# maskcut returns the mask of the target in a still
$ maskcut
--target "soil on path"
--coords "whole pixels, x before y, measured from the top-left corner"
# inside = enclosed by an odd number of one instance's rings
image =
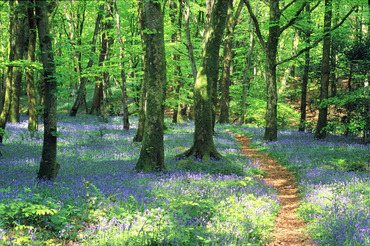
[[[277,162],[277,160],[269,156],[258,152],[250,147],[250,142],[251,138],[246,137],[242,135],[235,134],[240,145],[241,145],[241,149],[247,157],[253,161],[261,163],[261,167],[267,174],[264,179],[267,184],[271,185],[277,189],[280,203],[282,207],[277,217],[277,224],[273,233],[272,238],[273,238],[272,242],[267,243],[266,246],[275,246],[280,245],[293,246],[314,245],[310,239],[305,233],[305,228],[306,224],[303,220],[299,219],[296,210],[300,202],[298,192],[297,183],[295,179],[294,174],[287,170]]]

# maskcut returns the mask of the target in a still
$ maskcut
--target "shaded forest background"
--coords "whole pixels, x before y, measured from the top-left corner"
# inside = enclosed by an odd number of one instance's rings
[[[72,116],[85,113],[98,115],[105,122],[108,115],[123,115],[124,129],[129,129],[129,115],[138,115],[142,123],[154,104],[160,105],[162,114],[173,119],[174,123],[196,119],[206,119],[204,113],[197,113],[195,89],[201,82],[201,74],[204,66],[211,110],[212,123],[249,123],[266,126],[264,140],[277,140],[277,128],[293,127],[300,131],[314,131],[316,138],[323,139],[327,133],[349,135],[361,137],[363,143],[367,143],[370,127],[369,102],[370,14],[370,1],[360,0],[348,2],[339,0],[313,1],[298,0],[286,1],[273,0],[267,1],[212,1],[190,0],[150,1],[75,1],[4,1],[0,2],[0,57],[1,61],[0,72],[0,138],[2,142],[6,122],[19,122],[21,112],[29,114],[29,131],[37,131],[39,122],[53,120],[49,133],[50,144],[57,141],[56,118],[57,112],[64,112]],[[219,49],[207,48],[216,36],[220,38]],[[138,131],[135,141],[142,141],[145,131]],[[151,90],[157,86],[163,87],[163,95]],[[161,65],[156,64],[158,56],[164,56]],[[163,100],[151,100],[163,96]],[[208,155],[217,155],[213,150]],[[58,100],[58,107],[52,105]]]

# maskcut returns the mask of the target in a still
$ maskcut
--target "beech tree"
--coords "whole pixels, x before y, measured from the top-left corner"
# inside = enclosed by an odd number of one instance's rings
[[[214,0],[209,23],[204,35],[202,51],[202,58],[195,82],[194,89],[195,123],[193,146],[183,154],[176,157],[179,158],[183,158],[192,156],[201,159],[206,159],[213,158],[218,159],[223,157],[218,152],[214,145],[213,138],[213,134],[212,97],[215,89],[214,86],[214,79],[218,77],[219,59],[219,50],[222,39],[225,26],[228,5],[230,0]]]
[[[147,91],[145,117],[145,128],[140,156],[136,165],[136,170],[145,172],[160,171],[164,169],[164,151],[163,134],[164,120],[163,109],[164,89],[166,85],[166,64],[165,57],[163,11],[162,8],[162,4],[158,1],[150,0],[142,2],[143,12],[141,18],[143,18],[143,34],[145,37],[145,66],[148,74],[144,77],[147,81],[142,83],[147,83]]]
[[[99,71],[98,76],[96,76],[95,88],[93,97],[92,102],[92,106],[90,110],[90,114],[96,113],[98,116],[102,115],[104,123],[108,121],[108,118],[106,104],[107,99],[106,92],[107,82],[108,76],[107,72]],[[98,67],[105,67],[105,61],[108,60],[108,56],[110,51],[110,47],[113,42],[112,38],[110,37],[108,33],[113,27],[112,16],[109,12],[107,6],[106,13],[106,19],[103,25],[103,29],[101,35],[101,46],[99,54]]]
[[[15,0],[13,4],[11,0],[10,4],[14,5],[14,16],[12,30],[12,38],[14,38],[14,46],[11,48],[14,49],[14,60],[15,62],[23,59],[24,55],[25,45],[25,38],[24,31],[26,16],[24,13],[26,9],[26,1],[19,1]],[[23,72],[23,68],[18,64],[13,64],[12,78],[11,87],[11,99],[9,111],[8,120],[13,123],[20,121],[20,99],[21,85]]]
[[[147,58],[146,57],[146,53],[144,52],[142,56],[143,70],[143,78],[140,87],[139,110],[138,108],[139,117],[138,128],[134,137],[133,142],[141,142],[143,141],[145,126],[146,105],[147,103],[147,90],[148,70],[147,63],[145,62]],[[141,39],[141,41],[142,49],[145,50],[146,44],[146,34],[144,33],[145,27],[145,22],[144,1],[142,0],[138,0],[138,17],[139,21],[138,21]]]
[[[284,11],[301,2],[297,1],[293,1],[281,9],[280,6],[280,0],[268,0],[270,17],[269,23],[269,32],[267,41],[265,41],[261,33],[259,22],[252,9],[249,0],[243,0],[256,27],[256,34],[261,45],[265,51],[266,63],[265,67],[266,73],[267,102],[266,113],[266,121],[264,139],[271,141],[277,139],[277,102],[278,98],[277,87],[276,69],[278,64],[276,60],[277,56],[279,39],[283,32],[293,25],[308,2],[304,1],[298,7],[294,15],[287,21],[285,25],[280,26],[280,19]]]
[[[332,0],[325,0],[324,30],[323,53],[321,78],[320,101],[322,103],[328,98],[329,90],[330,66],[330,56],[331,38],[330,31],[331,27],[332,11]],[[315,133],[315,138],[322,139],[326,138],[327,132],[325,128],[327,125],[327,113],[328,109],[327,105],[320,105],[319,110],[319,117]]]
[[[49,19],[48,2],[39,0],[41,1],[36,1],[37,29],[38,27],[39,46],[41,53],[43,68],[42,74],[44,79],[45,87],[44,123],[44,139],[40,167],[38,173],[38,179],[49,180],[54,180],[57,176],[60,166],[57,160],[57,88],[56,71],[52,46],[52,37],[49,30]]]
[[[22,59],[24,44],[23,46],[24,36],[24,29],[22,13],[24,7],[23,2],[21,5],[20,1],[16,0],[17,1],[9,1],[10,9],[10,17],[9,40],[9,44],[10,48],[8,58],[10,63],[7,69],[6,74],[5,86],[4,101],[3,107],[0,116],[0,145],[3,140],[3,135],[5,131],[5,127],[8,120],[15,122],[19,121],[19,92],[22,75],[20,66],[14,63],[18,60]]]
[[[36,108],[37,104],[36,99],[36,91],[34,79],[34,69],[31,67],[27,68],[25,73],[26,77],[27,93],[28,98],[29,118],[28,129],[31,131],[38,131],[38,117]],[[27,13],[28,25],[29,29],[28,44],[27,59],[32,65],[35,61],[36,37],[37,39],[36,20],[34,14],[34,0],[29,0],[27,7]]]
[[[123,125],[124,129],[128,130],[129,128],[129,115],[127,101],[126,79],[126,75],[124,64],[125,66],[124,57],[124,43],[121,35],[120,26],[120,17],[118,11],[116,0],[113,0],[112,4],[108,4],[109,9],[111,13],[111,15],[115,17],[114,19],[117,31],[117,36],[120,46],[120,72],[121,82],[120,86],[122,94],[123,116]],[[113,9],[112,7],[113,4]]]
[[[229,100],[230,102],[229,93],[229,89],[231,82],[231,67],[233,58],[233,54],[232,50],[233,48],[234,34],[234,30],[238,22],[239,16],[241,12],[243,5],[243,1],[240,1],[237,9],[234,14],[233,7],[233,1],[229,1],[228,12],[226,24],[226,30],[224,44],[223,58],[222,71],[220,81],[221,93],[220,106],[220,110],[219,123],[229,123]]]

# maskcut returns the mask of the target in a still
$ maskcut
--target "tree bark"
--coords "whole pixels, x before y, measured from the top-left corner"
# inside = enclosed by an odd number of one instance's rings
[[[230,101],[229,88],[231,84],[231,68],[233,56],[232,48],[233,50],[234,31],[243,5],[243,1],[240,1],[238,8],[235,14],[233,12],[233,3],[231,0],[229,3],[227,16],[226,27],[226,31],[224,43],[224,53],[221,78],[220,79],[221,95],[220,104],[220,108],[219,123],[229,123],[229,103]]]
[[[307,88],[309,76],[310,62],[310,50],[306,50],[305,53],[304,73],[303,75],[301,89],[301,95],[300,116],[299,132],[304,132],[306,128],[306,118],[307,96]],[[312,31],[311,24],[310,5],[309,2],[305,8],[305,10],[308,16],[308,30],[305,31],[305,40],[306,46],[310,46],[310,39]]]
[[[23,12],[25,6],[23,1],[16,0],[14,3],[15,10],[14,11],[14,22],[12,30],[12,36],[14,39],[14,61],[21,60],[23,59],[24,52],[25,48],[24,35],[24,29],[25,15],[21,12]],[[19,113],[20,105],[19,106],[20,99],[20,95],[21,85],[23,70],[21,66],[17,66],[13,68],[12,79],[11,88],[12,86],[11,93],[11,100],[8,119],[11,123],[19,122],[20,118],[20,111]]]
[[[305,1],[296,12],[294,16],[284,25],[280,27],[280,23],[281,12],[286,10],[297,1],[293,1],[280,11],[279,0],[270,0],[269,3],[270,12],[269,33],[267,42],[264,41],[257,19],[251,8],[249,0],[243,0],[246,5],[252,19],[255,25],[256,30],[256,34],[262,46],[266,53],[266,76],[267,98],[266,116],[265,117],[266,121],[265,132],[263,139],[265,140],[272,141],[277,140],[277,102],[278,96],[277,92],[276,71],[277,65],[292,59],[290,58],[280,62],[276,62],[278,44],[279,38],[282,33],[295,23],[307,3]]]
[[[11,103],[12,87],[13,70],[13,66],[8,66],[6,74],[5,81],[4,104],[0,116],[0,144],[4,143],[3,142],[3,136],[5,132],[6,123],[7,123],[9,115]],[[9,52],[8,59],[11,62],[15,60],[16,40],[16,21],[18,13],[15,9],[18,4],[18,1],[9,1],[9,7],[10,11],[9,16],[9,44],[10,48]]]
[[[266,78],[267,96],[266,119],[266,125],[265,129],[264,140],[272,141],[277,139],[277,94],[276,71],[276,61],[278,44],[280,33],[280,28],[279,23],[280,17],[279,0],[270,0],[270,19],[269,32],[268,39],[266,45]]]
[[[34,71],[32,67],[26,68],[26,76],[27,94],[28,98],[29,116],[29,120],[28,127],[29,131],[38,131],[38,117],[36,108],[37,104],[36,99],[36,93],[34,79]],[[27,8],[27,15],[29,28],[29,32],[28,49],[27,58],[31,64],[35,62],[35,56],[36,40],[37,34],[36,29],[36,25],[34,13],[34,0],[29,0]]]
[[[0,68],[0,111],[1,113],[4,105],[5,89],[5,70],[4,68]],[[1,61],[4,62],[5,55],[4,52],[5,52],[3,38],[3,24],[1,20],[1,12],[0,15],[0,33],[1,51],[2,54]]]
[[[103,116],[103,121],[106,122],[108,121],[107,115],[106,102],[107,98],[106,96],[107,76],[106,72],[101,72],[101,75],[96,77],[95,87],[94,91],[92,107],[91,106],[90,114],[94,114],[95,111],[98,116]],[[104,24],[104,28],[101,37],[101,49],[99,55],[98,67],[104,67],[104,63],[107,59],[110,46],[110,38],[108,35],[107,31],[113,28],[111,20],[107,20]]]
[[[330,95],[331,97],[335,97],[337,93],[337,46],[338,46],[336,41],[331,41],[330,56],[330,64],[331,68],[330,75]],[[336,26],[338,22],[338,15],[337,13],[333,19],[333,25]],[[335,6],[338,8],[339,8],[339,6]]]
[[[250,40],[248,52],[247,54],[245,68],[243,76],[242,87],[242,95],[241,110],[240,123],[243,124],[245,123],[246,110],[247,106],[246,102],[248,94],[249,88],[250,90],[251,72],[252,58],[255,42],[254,34],[252,32],[250,35]],[[252,21],[250,18],[250,27],[252,30]]]
[[[208,159],[212,158],[219,159],[223,157],[218,152],[214,145],[213,138],[213,115],[212,113],[214,86],[215,77],[217,84],[219,50],[226,20],[227,8],[230,0],[215,0],[212,9],[210,20],[210,26],[206,31],[203,41],[202,59],[195,82],[194,91],[195,123],[194,141],[192,147],[184,153],[176,157],[179,158],[184,158],[192,156],[199,159]]]
[[[212,30],[214,37],[210,37],[208,41],[209,43],[208,47],[209,49],[207,56],[209,57],[207,60],[207,80],[210,79],[211,100],[212,104],[211,106],[212,112],[212,131],[214,131],[216,120],[217,98],[217,91],[219,75],[219,51],[223,36],[226,22],[227,12],[227,7],[231,0],[222,0],[223,5],[217,8],[214,8],[219,1],[214,0],[210,0],[211,2],[212,10],[209,30],[211,27],[214,31]],[[212,15],[215,10],[218,16],[214,16],[212,22]]]
[[[332,8],[332,0],[325,0],[324,30],[323,50],[322,67],[321,78],[320,99],[319,116],[316,128],[315,134],[315,138],[320,139],[325,139],[327,134],[326,125],[327,127],[327,120],[328,108],[326,105],[322,105],[328,97],[329,88],[330,70],[330,57],[331,37],[330,32],[331,28]]]
[[[3,136],[5,132],[5,129],[10,106],[10,102],[11,98],[10,99],[11,91],[11,85],[12,71],[12,67],[8,67],[5,79],[5,84],[4,103],[3,108],[0,115],[0,146],[3,142]],[[9,57],[11,57],[13,52],[11,50],[9,53]]]
[[[140,95],[139,104],[139,117],[138,128],[133,140],[133,142],[141,142],[143,141],[145,126],[145,119],[147,103],[147,88],[148,72],[148,68],[146,62],[146,56],[145,51],[142,56],[143,70],[144,74],[143,75],[143,79],[141,83]],[[138,16],[139,22],[138,20],[140,32],[142,45],[143,50],[145,50],[146,44],[146,35],[144,34],[145,26],[145,22],[144,1],[142,0],[138,0]]]
[[[182,76],[182,72],[180,64],[179,66],[180,59],[180,55],[172,52],[171,57],[174,62],[173,69],[173,84],[175,88],[175,92],[176,104],[173,110],[173,114],[172,121],[174,123],[183,122],[181,113],[180,92],[182,85],[183,87]],[[172,24],[175,29],[171,36],[171,42],[175,45],[181,39],[182,17],[182,4],[180,0],[178,5],[175,0],[169,0],[170,14],[170,19]],[[176,18],[178,13],[178,18]]]
[[[145,52],[146,53],[145,60],[146,66],[148,70],[147,83],[147,108],[145,116],[145,129],[142,146],[139,159],[136,165],[136,170],[145,172],[160,171],[164,170],[164,154],[163,131],[163,108],[164,90],[166,83],[166,68],[165,53],[164,38],[163,15],[161,4],[157,1],[150,0],[143,3],[144,11],[144,28],[149,31],[144,34],[146,43]]]
[[[36,8],[37,22],[39,41],[40,48],[43,66],[43,74],[45,86],[45,97],[44,120],[44,141],[43,145],[42,156],[38,173],[38,179],[45,180],[54,180],[57,176],[60,166],[57,160],[57,95],[56,97],[57,89],[56,72],[52,44],[52,38],[49,29],[49,15],[46,1],[41,1],[36,1]]]
[[[192,70],[194,81],[195,81],[197,74],[198,71],[197,70],[194,57],[194,50],[193,45],[191,39],[189,22],[190,14],[190,9],[189,0],[185,0],[186,6],[186,10],[184,10],[184,24],[185,28],[187,45],[188,55],[190,63]]]
[[[116,0],[113,0],[114,10],[114,14],[116,18],[115,21],[116,26],[117,30],[117,37],[120,44],[120,71],[121,81],[120,87],[122,92],[122,96],[123,118],[123,128],[127,130],[129,130],[129,114],[127,102],[126,78],[125,72],[124,61],[123,62],[124,56],[124,43],[121,36],[120,27],[120,18],[117,7]],[[113,12],[112,10],[112,14],[113,16]]]

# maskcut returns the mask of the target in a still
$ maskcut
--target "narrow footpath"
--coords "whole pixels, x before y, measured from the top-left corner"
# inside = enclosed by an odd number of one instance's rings
[[[246,137],[242,135],[236,134],[235,135],[241,147],[241,149],[250,160],[261,163],[261,167],[267,174],[264,179],[268,185],[270,184],[277,189],[280,203],[282,207],[276,219],[277,224],[272,235],[273,240],[265,245],[268,246],[275,246],[279,245],[294,246],[314,246],[309,237],[304,234],[306,225],[304,221],[298,218],[296,211],[300,201],[298,192],[297,183],[293,174],[277,162],[277,160],[267,155],[258,152],[250,147],[250,142],[251,138]]]

